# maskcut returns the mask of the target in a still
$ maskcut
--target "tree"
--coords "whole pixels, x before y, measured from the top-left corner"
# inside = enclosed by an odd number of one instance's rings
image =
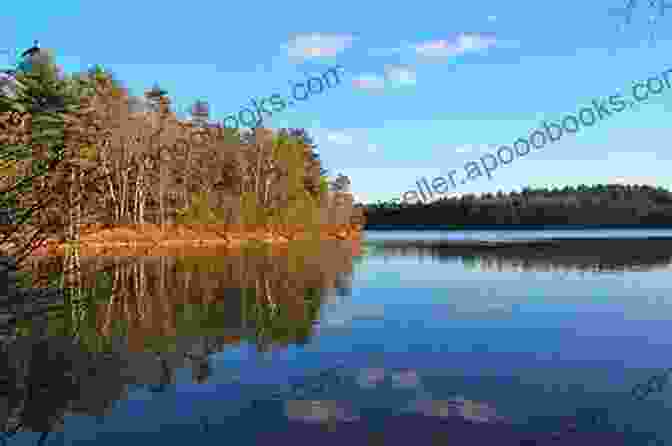
[[[149,150],[154,156],[160,170],[159,179],[159,188],[158,197],[161,229],[165,231],[166,216],[164,199],[165,195],[167,164],[170,161],[168,153],[167,146],[159,141],[155,143],[155,138],[160,136],[165,128],[165,122],[170,112],[169,106],[171,101],[167,96],[167,92],[155,84],[153,88],[145,93],[145,96],[150,103],[154,111],[158,118],[158,129],[150,135]]]
[[[288,129],[281,129],[279,133],[298,138],[301,143],[307,146],[310,150],[310,157],[309,155],[311,161],[321,162],[320,155],[316,151],[318,145],[314,143],[313,138],[309,135],[305,129],[295,128]],[[325,177],[328,173],[328,169],[324,168],[321,165],[320,170],[320,175]]]
[[[333,192],[346,192],[346,193],[350,191],[350,186],[351,182],[348,177],[343,175],[339,173],[337,177],[330,185]]]
[[[49,227],[44,219],[47,210],[62,198],[60,185],[72,184],[72,178],[63,179],[61,166],[75,155],[68,147],[73,141],[72,122],[65,117],[81,109],[82,91],[72,88],[73,83],[59,75],[60,71],[54,63],[51,52],[42,50],[38,55],[32,53],[30,62],[20,66],[13,79],[14,95],[0,95],[0,114],[4,115],[2,132],[0,136],[0,155],[2,160],[16,170],[17,175],[10,177],[0,189],[0,208],[16,209],[16,224],[4,228],[0,245],[11,241],[19,262],[27,256],[36,242],[43,241]]]
[[[8,148],[0,159],[0,171],[10,175],[0,177],[2,203],[11,204],[12,191],[22,186],[25,193],[14,196],[16,206],[28,209],[41,199],[51,197],[55,200],[40,211],[35,227],[51,222],[52,234],[66,227],[65,239],[77,242],[80,224],[108,219],[105,223],[144,223],[147,214],[158,210],[156,219],[163,228],[169,216],[179,209],[206,209],[212,212],[218,221],[233,222],[244,213],[249,223],[264,224],[274,221],[297,225],[317,221],[317,213],[330,188],[315,145],[304,129],[284,129],[277,134],[260,126],[245,134],[208,123],[209,105],[203,100],[194,104],[191,122],[178,120],[170,110],[166,91],[157,84],[140,98],[132,97],[110,71],[97,64],[83,73],[64,75],[55,66],[50,52],[39,49],[29,55],[30,59],[12,78],[11,85],[17,92],[3,96],[8,113],[0,116],[0,127],[6,124],[13,129],[0,132],[0,144],[8,143]],[[48,125],[51,138],[61,136],[58,166],[43,175],[29,178],[33,169],[49,161],[49,144],[41,144],[37,123]],[[349,181],[343,181],[341,189],[347,189]],[[17,221],[15,228],[27,228]]]

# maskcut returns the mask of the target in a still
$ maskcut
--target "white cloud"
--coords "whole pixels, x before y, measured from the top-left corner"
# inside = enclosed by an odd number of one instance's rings
[[[470,52],[475,52],[490,48],[497,43],[494,33],[480,33],[465,32],[461,33],[456,33],[452,35],[447,39],[423,42],[415,45],[414,48],[417,54],[425,58],[430,58],[445,59],[461,55]]]
[[[375,153],[381,148],[376,144],[367,141],[367,133],[362,129],[341,129],[339,130],[325,130],[311,133],[317,136],[320,135],[330,142],[342,146],[351,146],[360,153],[363,146],[368,153]]]
[[[415,70],[411,67],[406,65],[385,65],[385,79],[389,82],[394,86],[415,85],[416,83],[416,74]]]
[[[480,34],[474,33],[464,33],[459,38],[459,46],[460,50],[464,52],[471,51],[477,51],[482,49],[486,49],[496,43],[496,40],[493,35]]]
[[[350,47],[355,37],[348,34],[335,34],[312,33],[308,34],[299,34],[293,37],[287,44],[283,46],[287,51],[290,58],[301,61],[313,58],[332,57]]]
[[[459,48],[457,45],[446,40],[440,40],[436,41],[431,41],[420,43],[415,46],[415,50],[419,55],[427,57],[439,57],[443,58],[458,55],[459,53]]]
[[[497,38],[493,32],[457,32],[450,34],[446,39],[432,40],[413,43],[406,42],[402,42],[399,47],[385,48],[373,48],[368,50],[369,56],[389,56],[402,52],[409,51],[421,57],[424,62],[437,61],[441,62],[468,53],[480,52],[496,46],[498,48],[520,48],[520,42],[511,40],[502,40]],[[492,21],[496,20],[496,16],[489,16],[487,21]]]
[[[416,75],[415,71],[411,66],[405,65],[385,65],[383,77],[377,74],[367,73],[361,74],[352,79],[353,88],[375,92],[381,92],[387,87],[399,87],[416,85]]]
[[[379,91],[385,89],[385,79],[377,75],[373,74],[363,74],[353,79],[352,82],[353,87],[359,89],[373,91]]]

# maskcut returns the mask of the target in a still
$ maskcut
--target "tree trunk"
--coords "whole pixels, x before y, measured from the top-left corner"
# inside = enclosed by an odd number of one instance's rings
[[[261,144],[257,144],[258,154],[257,160],[255,190],[255,195],[256,193],[258,197],[259,196],[261,180],[261,171],[263,151]]]
[[[165,164],[162,157],[163,153],[161,149],[159,152],[160,174],[160,183],[159,194],[158,201],[159,199],[160,217],[161,231],[164,232],[165,230],[165,217],[164,200],[165,178]]]
[[[120,195],[121,205],[121,210],[120,214],[121,219],[125,221],[127,215],[128,199],[128,169],[125,169],[125,173],[121,179],[121,191]]]
[[[144,205],[145,185],[145,167],[144,160],[139,160],[137,165],[138,169],[138,175],[136,179],[135,202],[135,220],[137,224],[144,224],[144,214],[143,209]]]

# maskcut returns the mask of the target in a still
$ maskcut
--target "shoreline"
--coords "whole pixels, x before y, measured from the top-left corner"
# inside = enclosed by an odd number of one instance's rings
[[[136,225],[108,225],[95,224],[83,226],[80,238],[80,256],[106,256],[123,257],[165,255],[198,255],[194,250],[204,254],[214,249],[227,250],[243,248],[252,244],[260,244],[276,247],[287,246],[292,242],[313,240],[311,232],[300,228],[296,230],[279,230],[275,228],[267,227],[248,230],[233,230],[223,225],[166,225],[165,230],[161,230],[159,225],[150,224]],[[363,232],[361,226],[353,225],[325,225],[317,231],[319,241],[361,241]],[[46,241],[45,245],[36,248],[29,257],[44,257],[61,256],[65,255],[66,243],[52,238]]]
[[[672,230],[672,224],[664,225],[639,225],[617,224],[574,225],[509,225],[505,224],[497,225],[461,225],[421,224],[414,225],[412,224],[371,224],[363,226],[365,231],[374,231],[415,230],[419,231],[428,230],[455,231],[495,231],[499,230],[514,231],[537,230],[565,230],[572,231],[608,229],[640,229],[645,230],[649,229],[668,230]]]

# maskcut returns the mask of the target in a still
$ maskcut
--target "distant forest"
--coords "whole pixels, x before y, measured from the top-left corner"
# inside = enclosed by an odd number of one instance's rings
[[[583,184],[576,187],[568,186],[561,188],[524,188],[521,192],[473,194],[441,199],[427,204],[402,204],[387,202],[365,205],[366,229],[378,226],[449,226],[453,227],[502,225],[539,226],[561,226],[565,225],[590,226],[672,226],[672,193],[664,188],[644,185],[596,185],[588,186]]]

